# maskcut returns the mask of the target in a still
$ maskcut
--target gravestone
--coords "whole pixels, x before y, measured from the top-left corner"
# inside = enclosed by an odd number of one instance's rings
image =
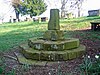
[[[80,45],[79,40],[80,39],[72,38],[64,38],[64,32],[60,30],[59,19],[59,10],[57,9],[51,9],[50,12],[50,19],[48,25],[48,30],[44,33],[43,38],[34,39],[32,38],[27,41],[29,42],[21,45],[20,46],[21,51],[20,51],[23,56],[21,57],[18,55],[17,54],[19,62],[23,63],[23,64],[27,63],[29,64],[42,65],[40,64],[44,65],[41,62],[42,60],[45,65],[46,63],[45,61],[53,62],[60,61],[64,61],[76,58],[83,55],[85,51],[85,47],[84,45]],[[36,62],[34,61],[38,61],[38,63]]]

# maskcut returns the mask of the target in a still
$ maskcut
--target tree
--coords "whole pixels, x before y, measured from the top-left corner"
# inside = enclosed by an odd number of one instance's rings
[[[62,4],[61,9],[61,17],[64,17],[65,15],[65,9],[66,3],[69,1],[67,0],[61,0],[61,6]]]
[[[0,24],[2,24],[4,19],[5,13],[1,12],[0,15]]]
[[[72,2],[71,8],[75,8],[78,9],[78,17],[82,16],[81,15],[82,3],[86,0],[74,0],[74,2]]]
[[[68,11],[68,8],[65,7],[68,5],[70,6],[68,6],[70,10],[72,9],[76,10],[74,9],[78,9],[78,17],[80,17],[81,7],[82,9],[82,4],[84,0],[61,0],[61,17],[63,18],[64,17],[66,13],[64,12]]]
[[[23,0],[25,1],[21,1],[20,4],[20,8],[18,8],[20,13],[23,13],[21,14],[25,15],[29,14],[32,19],[32,16],[36,16],[41,14],[46,10],[47,6],[44,2],[44,0]]]
[[[19,8],[20,8],[20,0],[11,0],[11,3],[14,8],[16,16],[16,18],[19,22],[20,20],[19,21],[19,16],[20,12],[16,9]]]

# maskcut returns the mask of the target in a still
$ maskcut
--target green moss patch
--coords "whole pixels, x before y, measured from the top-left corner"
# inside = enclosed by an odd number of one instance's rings
[[[57,41],[55,40],[60,40],[64,39],[63,35],[64,37],[64,32],[60,30],[49,30],[45,32],[43,36],[44,39],[48,40],[52,40]]]
[[[45,40],[39,39],[41,40],[37,39],[38,40],[34,39],[36,40],[30,39],[29,39],[28,43],[29,47],[30,47],[37,50],[51,51],[61,51],[71,49],[77,48],[79,45],[79,39],[72,38],[68,38],[68,39],[56,41]],[[26,47],[27,47],[27,46],[26,45]]]
[[[31,48],[27,49],[28,48],[24,49],[26,48],[20,48],[22,49],[21,52],[27,59],[36,60],[41,61],[39,60],[49,61],[53,61],[66,60],[73,59],[78,57],[82,55],[83,55],[83,54],[85,51],[85,46],[81,45],[79,47],[74,49],[61,51],[50,51],[36,50]],[[21,45],[21,47],[22,47],[22,46]]]

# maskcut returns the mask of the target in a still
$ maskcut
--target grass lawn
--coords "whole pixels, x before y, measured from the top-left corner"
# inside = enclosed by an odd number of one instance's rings
[[[65,34],[64,36],[65,38],[70,37],[78,38],[80,41],[80,43],[86,46],[86,52],[82,57],[71,60],[65,61],[60,61],[59,63],[55,63],[51,65],[48,64],[48,61],[45,66],[32,65],[24,64],[23,65],[19,63],[16,56],[14,52],[18,51],[19,50],[18,46],[22,43],[26,43],[29,38],[34,38],[42,37],[43,33],[47,30],[47,27],[48,23],[46,22],[41,23],[31,22],[27,22],[11,23],[1,24],[0,27],[0,75],[2,74],[3,75],[48,75],[48,74],[52,75],[56,74],[69,75],[100,75],[100,58],[99,60],[100,56],[100,31],[92,31],[91,28],[90,22],[93,21],[100,21],[100,17],[94,16],[96,17],[84,17],[73,19],[60,19],[60,24],[61,30],[63,30]],[[14,47],[16,48],[13,48]],[[5,53],[2,53],[3,52]]]
[[[45,30],[46,32],[47,28],[47,23],[43,23],[27,22],[21,22],[17,23],[11,23],[1,24],[0,27],[0,51],[7,51],[11,49],[13,47],[17,46],[22,43],[27,42],[27,41],[29,38],[33,38],[42,37],[42,36]],[[85,29],[89,29],[90,25],[90,22],[93,21],[100,21],[100,17],[94,16],[96,17],[84,17],[73,19],[61,19],[60,22],[61,30],[64,30],[65,32],[65,37],[73,37],[73,36],[78,34],[79,35],[83,36],[83,38],[89,39],[87,38],[95,40],[96,39],[100,39],[100,32],[98,31],[94,31],[96,32],[91,31],[85,32],[87,33],[81,32],[81,31]],[[87,36],[88,35],[90,36]]]

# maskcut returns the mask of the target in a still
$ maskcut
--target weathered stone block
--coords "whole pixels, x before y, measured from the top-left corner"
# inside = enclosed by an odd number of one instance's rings
[[[44,50],[51,51],[59,51],[63,50],[63,45],[58,43],[59,44],[52,42],[45,42],[44,45]]]
[[[54,51],[59,51],[71,49],[76,48],[79,46],[79,39],[76,39],[70,38],[68,39],[56,41],[44,40],[40,39],[42,40],[37,40],[29,39],[28,45],[32,48],[38,50],[46,50],[51,51],[49,50]]]
[[[73,59],[77,57],[76,55],[76,51],[67,51],[68,55],[68,59]]]
[[[43,46],[44,40],[40,40],[34,39],[36,40],[32,39],[29,39],[28,41],[28,45],[32,48],[38,50],[42,50],[43,48]]]
[[[59,41],[48,41],[44,42],[44,47],[43,45],[44,49],[45,50],[51,51],[49,50],[54,51],[59,51],[71,49],[79,47],[79,39],[73,39],[69,38],[71,39],[67,39]]]
[[[79,39],[71,39],[67,41],[66,39],[64,43],[63,46],[64,44],[64,49],[71,49],[79,47]]]
[[[29,49],[27,50],[22,50],[21,53],[26,57],[24,58],[35,60],[39,60],[39,52],[32,51]]]
[[[44,39],[49,40],[57,41],[58,40],[63,40],[64,39],[63,35],[64,37],[64,32],[60,30],[49,30],[45,32],[43,36]]]
[[[76,52],[77,57],[79,57],[83,55],[86,51],[86,47],[84,45],[80,45],[80,49],[75,50]]]
[[[68,60],[68,53],[65,51],[59,51],[61,52],[56,52],[55,56],[56,60],[55,58],[56,61],[61,61]]]
[[[46,61],[50,61],[49,57],[49,53],[47,53],[41,52],[40,55],[40,60]]]
[[[21,45],[20,46],[21,51],[20,51],[25,57],[25,58],[29,59],[38,60],[39,58],[39,53],[41,53],[34,50],[31,48],[29,48],[28,44],[23,44]]]
[[[39,60],[39,53],[31,53],[27,51],[27,52],[23,54],[27,59],[38,60]]]
[[[81,56],[85,53],[86,47],[83,45],[78,46],[80,47],[67,51],[68,55],[69,60],[70,59],[73,59]]]
[[[45,66],[47,62],[48,61],[39,61],[35,60],[27,59],[19,53],[15,53],[18,59],[19,63],[23,64],[32,65],[36,65]],[[52,61],[52,63],[53,63],[53,62]]]

